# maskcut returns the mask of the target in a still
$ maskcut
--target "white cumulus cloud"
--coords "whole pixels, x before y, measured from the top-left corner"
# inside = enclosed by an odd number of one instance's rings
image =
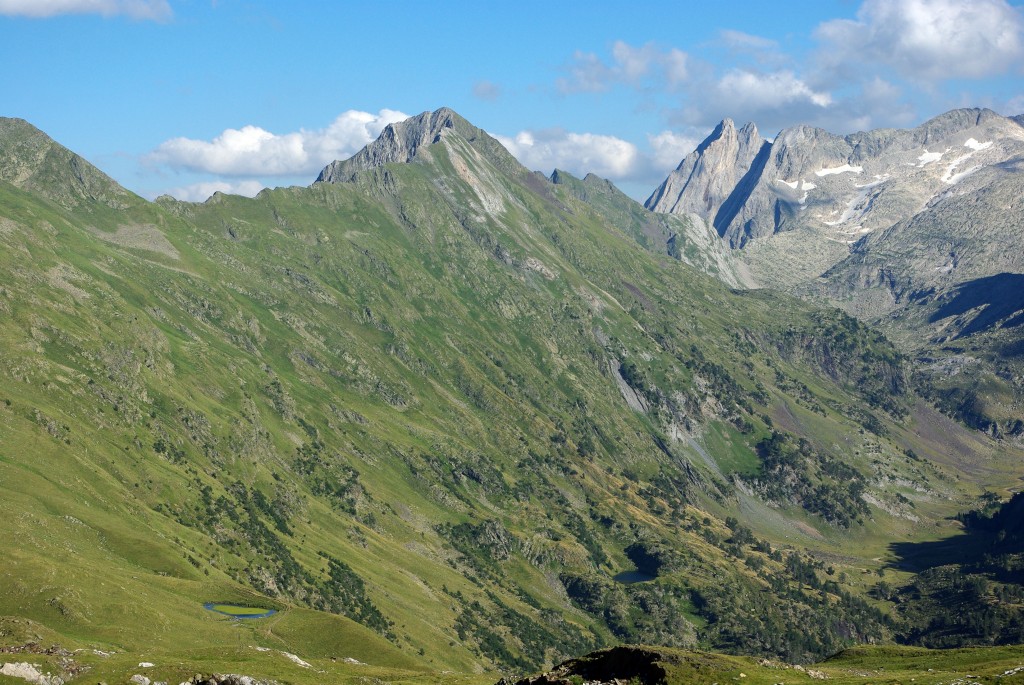
[[[952,78],[977,78],[995,75],[1019,66],[1024,56],[1024,17],[1020,10],[1001,0],[866,0],[859,9],[855,20],[842,19],[825,22],[818,27],[816,34],[823,45],[822,59],[838,70],[853,64],[869,62],[887,65],[906,77],[934,81]]]
[[[42,18],[68,14],[96,14],[106,17],[121,15],[135,19],[164,21],[172,18],[173,12],[167,0],[0,0],[0,15],[19,16]]]
[[[580,176],[591,172],[605,178],[620,179],[631,177],[642,165],[644,161],[640,152],[634,144],[613,136],[590,133],[567,132],[561,129],[549,129],[538,131],[521,131],[513,137],[494,135],[525,167],[546,172],[558,168]]]
[[[765,73],[760,73],[743,69],[732,69],[721,78],[716,87],[718,96],[724,100],[753,110],[772,109],[795,103],[809,103],[818,107],[827,107],[832,101],[831,95],[826,92],[814,90],[792,72],[787,70]]]
[[[176,169],[232,176],[283,176],[315,173],[331,161],[348,158],[377,137],[387,124],[407,119],[408,115],[395,110],[383,109],[376,114],[353,110],[345,111],[324,129],[277,134],[251,124],[238,129],[227,129],[210,141],[179,137],[164,142],[147,156],[146,162]]]
[[[686,135],[667,130],[656,134],[648,134],[647,138],[651,151],[651,161],[655,169],[668,171],[678,166],[685,156],[694,151],[704,136],[699,137],[692,135]]]

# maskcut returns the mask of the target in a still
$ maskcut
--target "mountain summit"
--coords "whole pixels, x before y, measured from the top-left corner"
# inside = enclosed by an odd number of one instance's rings
[[[508,166],[510,162],[518,166],[505,149],[484,131],[474,126],[450,108],[443,107],[432,112],[428,111],[400,122],[387,125],[377,139],[348,159],[335,161],[325,167],[315,182],[339,183],[350,182],[358,172],[379,167],[391,163],[408,163],[417,157],[421,149],[439,143],[447,135],[456,134],[469,142],[487,150],[490,154],[499,156],[503,166]]]
[[[732,119],[724,119],[694,152],[690,153],[646,201],[645,206],[653,212],[684,214],[692,212],[710,220],[711,224],[717,226],[720,222],[718,218],[723,205],[732,197],[735,189],[742,185],[752,166],[757,170],[763,167],[765,153],[771,145],[760,136],[755,125],[750,122],[737,131]]]

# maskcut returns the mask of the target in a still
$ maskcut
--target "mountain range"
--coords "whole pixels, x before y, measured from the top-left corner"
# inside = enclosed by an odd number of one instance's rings
[[[1001,608],[988,626],[932,625],[949,608],[929,590],[910,597],[937,550],[975,534],[952,517],[972,509],[990,514],[1023,473],[1020,416],[1018,240],[1020,124],[983,111],[949,113],[913,131],[836,136],[801,127],[767,142],[752,127],[723,122],[642,207],[600,177],[527,171],[489,134],[443,108],[390,126],[355,157],[328,165],[310,187],[266,190],[253,199],[217,193],[203,204],[138,197],[25,121],[0,119],[0,336],[0,516],[3,547],[0,648],[64,679],[183,681],[197,673],[236,672],[295,682],[354,679],[495,681],[498,672],[525,674],[600,647],[626,642],[664,645],[674,656],[696,647],[764,658],[757,677],[774,677],[767,663],[809,663],[856,644],[1020,642],[1019,577],[992,577],[960,606]],[[964,239],[948,271],[930,273],[935,231]],[[237,620],[209,611],[206,603],[277,610],[268,618]],[[1007,259],[995,263],[991,218],[1002,213]]]
[[[837,306],[882,330],[904,353],[916,357],[924,392],[951,414],[977,428],[996,434],[1021,435],[1024,412],[1020,328],[1024,320],[1024,250],[1024,180],[1024,129],[1019,118],[1005,118],[987,109],[951,110],[911,130],[884,129],[842,137],[804,125],[784,130],[769,143],[751,123],[738,130],[726,120],[647,199],[648,209],[698,219],[735,249],[731,254],[748,269],[752,282]]]

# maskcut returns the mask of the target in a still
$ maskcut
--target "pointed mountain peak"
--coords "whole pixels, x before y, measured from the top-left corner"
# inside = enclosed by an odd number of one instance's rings
[[[143,201],[80,156],[56,142],[48,135],[23,119],[0,117],[0,180],[27,191],[38,193],[66,208],[74,208],[86,201],[96,201],[118,210]]]
[[[759,147],[763,141],[754,122],[749,122],[737,129],[733,120],[725,117],[698,146],[692,155],[702,156],[710,151],[720,150],[726,150],[729,155],[735,154],[734,148],[741,149],[740,156],[746,156],[746,149],[752,146]],[[685,158],[676,169],[682,169],[686,163]]]
[[[438,143],[447,136],[455,135],[489,155],[499,164],[507,167],[512,158],[504,148],[484,131],[473,125],[450,108],[443,107],[434,111],[427,111],[403,121],[387,125],[376,140],[365,147],[349,159],[333,162],[323,169],[316,182],[340,183],[350,182],[358,172],[393,163],[411,163],[422,149]]]
[[[766,141],[759,135],[756,125],[747,122],[738,132],[732,119],[724,118],[714,129],[679,165],[648,199],[644,206],[651,211],[682,214],[695,213],[710,222],[734,185],[746,172]]]
[[[701,154],[719,140],[727,140],[735,138],[735,126],[733,121],[729,118],[725,118],[718,123],[710,134],[698,145],[695,151],[697,154]]]

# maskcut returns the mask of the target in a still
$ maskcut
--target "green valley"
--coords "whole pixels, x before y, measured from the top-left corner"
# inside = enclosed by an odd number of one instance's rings
[[[984,682],[1020,682],[1020,647],[948,653],[892,645],[930,642],[919,628],[945,609],[912,560],[964,533],[958,515],[1007,498],[1024,475],[1024,444],[957,423],[921,394],[916,365],[876,329],[838,310],[772,291],[736,289],[745,281],[716,237],[685,217],[654,215],[596,177],[544,176],[526,171],[499,143],[449,109],[394,124],[355,158],[330,165],[312,186],[265,190],[253,199],[218,193],[203,203],[140,199],[24,121],[0,119],[0,583],[0,653],[71,682],[186,681],[195,674],[234,673],[281,682],[490,682],[552,668],[570,658],[623,643],[658,645],[668,682],[806,682],[815,668],[840,682],[951,682],[968,668]],[[1018,576],[983,585],[959,607],[999,606],[1010,629],[969,639],[951,627],[941,646],[1021,642]],[[277,613],[244,620],[204,609],[207,602]],[[5,673],[0,685],[25,682]]]

